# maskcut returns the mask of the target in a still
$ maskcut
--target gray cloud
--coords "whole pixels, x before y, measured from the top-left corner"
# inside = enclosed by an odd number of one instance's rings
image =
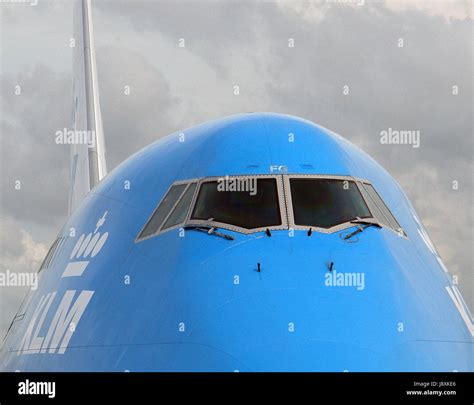
[[[55,144],[55,132],[69,126],[71,113],[70,97],[71,91],[71,76],[54,74],[48,67],[39,66],[30,72],[22,72],[15,76],[5,75],[2,81],[2,95],[4,101],[0,126],[2,134],[1,148],[2,154],[0,185],[2,189],[2,212],[18,220],[58,226],[66,213],[67,193],[63,191],[67,190],[69,153],[68,146]],[[21,85],[21,94],[15,95],[16,85]],[[18,180],[20,189],[16,188]]]
[[[161,136],[166,135],[176,129],[170,123],[172,110],[179,107],[179,100],[171,94],[168,84],[158,69],[152,65],[141,54],[134,51],[118,47],[100,47],[97,52],[98,66],[107,66],[99,76],[102,103],[102,114],[106,131],[107,153],[107,160],[112,168],[135,152],[141,149]],[[129,90],[129,95],[124,94],[127,86]],[[159,122],[155,117],[160,117]],[[116,117],[121,117],[119,121]]]
[[[47,251],[47,245],[34,240],[31,234],[23,225],[23,224],[15,219],[0,216],[0,224],[2,231],[0,234],[0,250],[2,253],[0,260],[1,266],[0,271],[4,274],[9,274],[6,272],[23,273],[34,273],[39,267]],[[28,291],[28,287],[20,286],[0,286],[0,342],[1,342],[8,327],[22,300]]]

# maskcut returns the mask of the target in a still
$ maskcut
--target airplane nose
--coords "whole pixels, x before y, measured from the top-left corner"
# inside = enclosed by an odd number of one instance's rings
[[[364,339],[375,327],[366,316],[359,314],[370,306],[369,301],[340,304],[342,297],[331,296],[338,303],[331,303],[329,297],[315,297],[316,291],[309,289],[289,288],[287,289],[270,289],[259,294],[254,294],[235,299],[209,311],[191,330],[189,336],[192,341],[206,344],[238,360],[234,368],[243,371],[350,371],[375,370],[379,369],[382,353],[378,352],[373,338]]]
[[[384,366],[382,360],[388,348],[400,342],[401,337],[397,330],[398,308],[388,300],[384,300],[384,286],[391,286],[374,264],[371,256],[362,257],[352,245],[345,244],[335,235],[328,241],[327,235],[315,234],[308,236],[306,232],[301,232],[288,242],[288,231],[272,232],[272,237],[266,236],[236,244],[201,263],[199,271],[200,277],[213,281],[213,288],[224,285],[230,287],[210,294],[220,294],[219,300],[204,299],[209,304],[189,332],[189,338],[194,342],[204,343],[229,354],[247,367],[249,371],[360,371],[381,370]],[[339,285],[337,273],[350,272],[353,277]]]
[[[373,371],[411,371],[410,360],[414,345],[403,345],[413,340],[434,340],[433,335],[419,333],[419,319],[423,319],[414,284],[409,282],[413,269],[402,253],[394,257],[377,229],[366,229],[356,242],[347,243],[337,234],[299,232],[290,237],[289,231],[273,231],[270,236],[263,232],[259,235],[237,236],[233,242],[200,232],[190,233],[187,240],[194,250],[182,250],[179,263],[173,262],[172,278],[164,279],[166,283],[156,283],[156,288],[145,287],[155,294],[161,287],[166,294],[165,306],[153,307],[154,325],[143,330],[138,339],[155,343],[168,342],[175,347],[168,363],[171,371]],[[430,351],[420,349],[417,359],[420,368],[428,371]],[[201,250],[195,250],[196,241],[205,240]],[[175,329],[182,323],[182,332]]]

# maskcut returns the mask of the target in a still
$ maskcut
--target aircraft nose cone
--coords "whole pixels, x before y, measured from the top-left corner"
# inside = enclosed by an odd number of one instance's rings
[[[208,304],[200,319],[193,324],[188,337],[195,342],[202,342],[230,354],[252,371],[358,371],[381,370],[381,359],[389,346],[397,343],[400,338],[397,328],[397,309],[389,301],[381,299],[386,282],[376,275],[377,271],[370,256],[362,257],[352,246],[346,245],[337,236],[317,235],[307,236],[306,232],[300,232],[289,244],[287,231],[284,231],[235,245],[200,264],[199,277],[213,281],[205,298]],[[355,276],[338,284],[338,272],[349,272]],[[211,300],[208,294],[218,295],[218,299]],[[346,248],[353,249],[352,255],[347,255]]]
[[[378,368],[381,355],[373,337],[369,337],[375,328],[369,315],[370,302],[365,300],[353,300],[349,305],[349,297],[336,293],[329,297],[317,296],[317,292],[311,289],[290,288],[270,290],[232,300],[219,307],[209,311],[190,331],[190,338],[196,342],[202,342],[229,354],[243,364],[248,371],[316,371],[320,370],[335,371],[349,371],[374,370]]]

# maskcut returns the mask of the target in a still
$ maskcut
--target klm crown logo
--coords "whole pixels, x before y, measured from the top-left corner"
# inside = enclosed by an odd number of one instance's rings
[[[108,238],[108,231],[102,234],[98,231],[105,223],[108,211],[105,212],[96,224],[95,231],[87,234],[84,233],[80,236],[73,249],[70,256],[71,262],[66,267],[63,273],[62,277],[72,277],[81,276],[89,264],[91,259],[95,257],[103,248]]]

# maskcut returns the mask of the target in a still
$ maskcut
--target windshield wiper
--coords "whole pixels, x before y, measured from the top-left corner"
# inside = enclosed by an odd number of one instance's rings
[[[357,225],[357,229],[343,237],[344,240],[350,239],[353,236],[357,234],[362,232],[369,227],[374,226],[381,229],[381,225],[377,222],[366,220],[356,217],[355,219],[350,221],[351,224],[355,224]]]
[[[187,225],[183,228],[186,230],[187,229],[193,229],[206,233],[210,235],[214,235],[220,237],[221,237],[227,240],[234,240],[234,237],[230,235],[219,232],[218,232],[216,227],[205,225]]]

